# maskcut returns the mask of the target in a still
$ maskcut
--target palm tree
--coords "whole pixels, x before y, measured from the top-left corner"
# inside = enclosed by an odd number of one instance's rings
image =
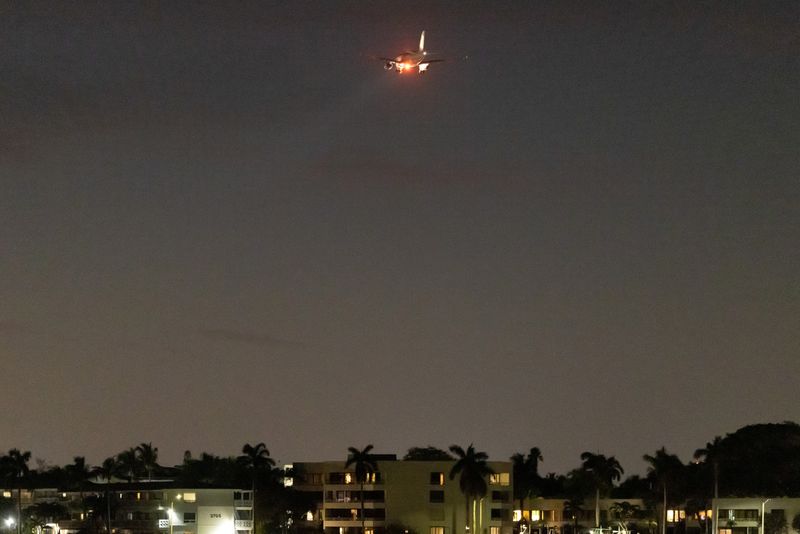
[[[713,476],[713,491],[714,499],[719,498],[719,464],[723,454],[723,441],[720,436],[716,436],[712,441],[707,443],[705,447],[697,449],[694,453],[695,460],[702,460],[711,464]]]
[[[151,442],[145,443],[144,442],[135,448],[138,455],[138,461],[143,466],[147,473],[148,477],[148,481],[152,481],[152,473],[155,468],[158,467],[157,461],[158,455],[158,447],[153,447]]]
[[[117,457],[112,456],[104,460],[102,464],[93,470],[94,474],[105,479],[105,491],[104,489],[106,505],[106,526],[108,534],[112,534],[111,511],[111,499],[110,486],[112,478],[118,474],[121,468],[121,465]]]
[[[461,446],[453,445],[449,449],[456,457],[456,461],[449,474],[451,481],[459,474],[459,487],[465,496],[466,514],[465,521],[468,532],[470,528],[470,500],[485,496],[488,490],[486,476],[495,473],[488,465],[488,455],[484,452],[476,452],[474,447],[471,443],[465,451]]]
[[[73,463],[65,466],[65,470],[68,483],[71,488],[77,488],[79,492],[81,510],[85,511],[83,490],[85,481],[91,477],[92,471],[88,465],[86,464],[85,457],[79,456],[75,456],[73,459]]]
[[[139,467],[139,459],[136,448],[132,447],[123,451],[117,455],[118,469],[120,474],[124,474],[130,484],[136,475]]]
[[[611,506],[609,511],[622,523],[626,523],[635,518],[640,511],[640,507],[627,501],[623,501],[619,502],[616,502]]]
[[[564,517],[570,517],[573,521],[573,530],[572,534],[578,534],[578,519],[583,509],[583,500],[580,498],[573,498],[564,502],[564,507],[563,512]]]
[[[251,471],[251,482],[253,501],[253,534],[256,534],[256,519],[255,515],[256,505],[255,496],[256,498],[256,482],[259,475],[266,468],[270,469],[275,466],[275,461],[270,457],[270,453],[263,442],[253,445],[245,444],[242,449],[243,455],[238,458],[241,464]]]
[[[17,534],[21,534],[22,522],[21,491],[24,480],[28,477],[30,470],[27,464],[30,461],[31,455],[30,451],[22,452],[15,448],[10,450],[6,456],[1,459],[6,472],[9,477],[14,479],[17,486]]]
[[[362,450],[352,447],[348,447],[348,455],[345,464],[345,470],[353,465],[355,472],[356,480],[360,485],[360,507],[362,527],[362,534],[366,534],[364,508],[364,484],[368,475],[375,473],[378,469],[377,463],[374,457],[369,453],[373,448],[373,444],[369,444]]]
[[[655,481],[663,489],[663,507],[661,513],[661,530],[662,534],[666,533],[667,492],[668,486],[679,477],[684,465],[676,455],[668,453],[664,446],[655,452],[655,455],[644,455],[643,459],[650,464],[648,471],[648,477]]]
[[[621,476],[624,472],[620,463],[616,460],[614,456],[607,457],[601,454],[594,454],[590,452],[585,452],[581,454],[582,465],[581,469],[590,479],[595,489],[595,527],[600,527],[600,518],[599,503],[601,492],[606,492],[610,490],[614,481],[620,480]]]
[[[539,477],[538,472],[538,462],[543,460],[540,449],[536,447],[530,449],[527,457],[521,453],[514,454],[511,458],[513,465],[513,490],[514,498],[519,500],[521,511],[524,507],[524,500],[530,496],[535,491]]]

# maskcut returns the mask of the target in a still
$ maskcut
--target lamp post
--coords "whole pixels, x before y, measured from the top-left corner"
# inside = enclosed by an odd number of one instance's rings
[[[765,504],[771,500],[770,498],[766,499],[761,502],[761,509],[760,534],[765,534]]]

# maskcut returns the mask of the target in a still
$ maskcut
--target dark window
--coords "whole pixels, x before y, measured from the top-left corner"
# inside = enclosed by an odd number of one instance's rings
[[[384,497],[384,490],[374,490],[370,491],[364,491],[364,498],[365,502],[384,502],[385,498]],[[355,492],[356,494],[359,492]]]
[[[491,508],[491,520],[508,520],[508,510],[500,508]]]
[[[184,520],[184,523],[195,523],[196,521],[196,513],[194,512],[184,512],[183,516]]]
[[[233,496],[234,500],[242,500],[242,493],[238,491],[233,492]]]
[[[440,490],[431,490],[429,493],[429,502],[434,503],[444,503],[444,491]]]
[[[493,501],[504,502],[508,502],[509,498],[509,492],[507,491],[492,491],[492,499]]]
[[[443,486],[444,484],[444,472],[430,472],[430,485]]]
[[[381,508],[374,509],[364,509],[365,515],[364,513],[366,519],[372,519],[381,520],[385,519],[385,509]]]

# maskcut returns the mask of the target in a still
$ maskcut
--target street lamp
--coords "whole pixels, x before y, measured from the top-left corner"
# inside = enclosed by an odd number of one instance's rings
[[[765,504],[771,500],[770,498],[767,499],[762,501],[761,504],[761,513],[760,530],[760,534],[765,534]]]

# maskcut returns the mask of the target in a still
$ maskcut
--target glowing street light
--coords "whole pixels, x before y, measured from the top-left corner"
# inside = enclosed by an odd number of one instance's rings
[[[4,522],[6,527],[10,529],[14,527],[16,523],[15,518],[10,516],[4,520]]]

